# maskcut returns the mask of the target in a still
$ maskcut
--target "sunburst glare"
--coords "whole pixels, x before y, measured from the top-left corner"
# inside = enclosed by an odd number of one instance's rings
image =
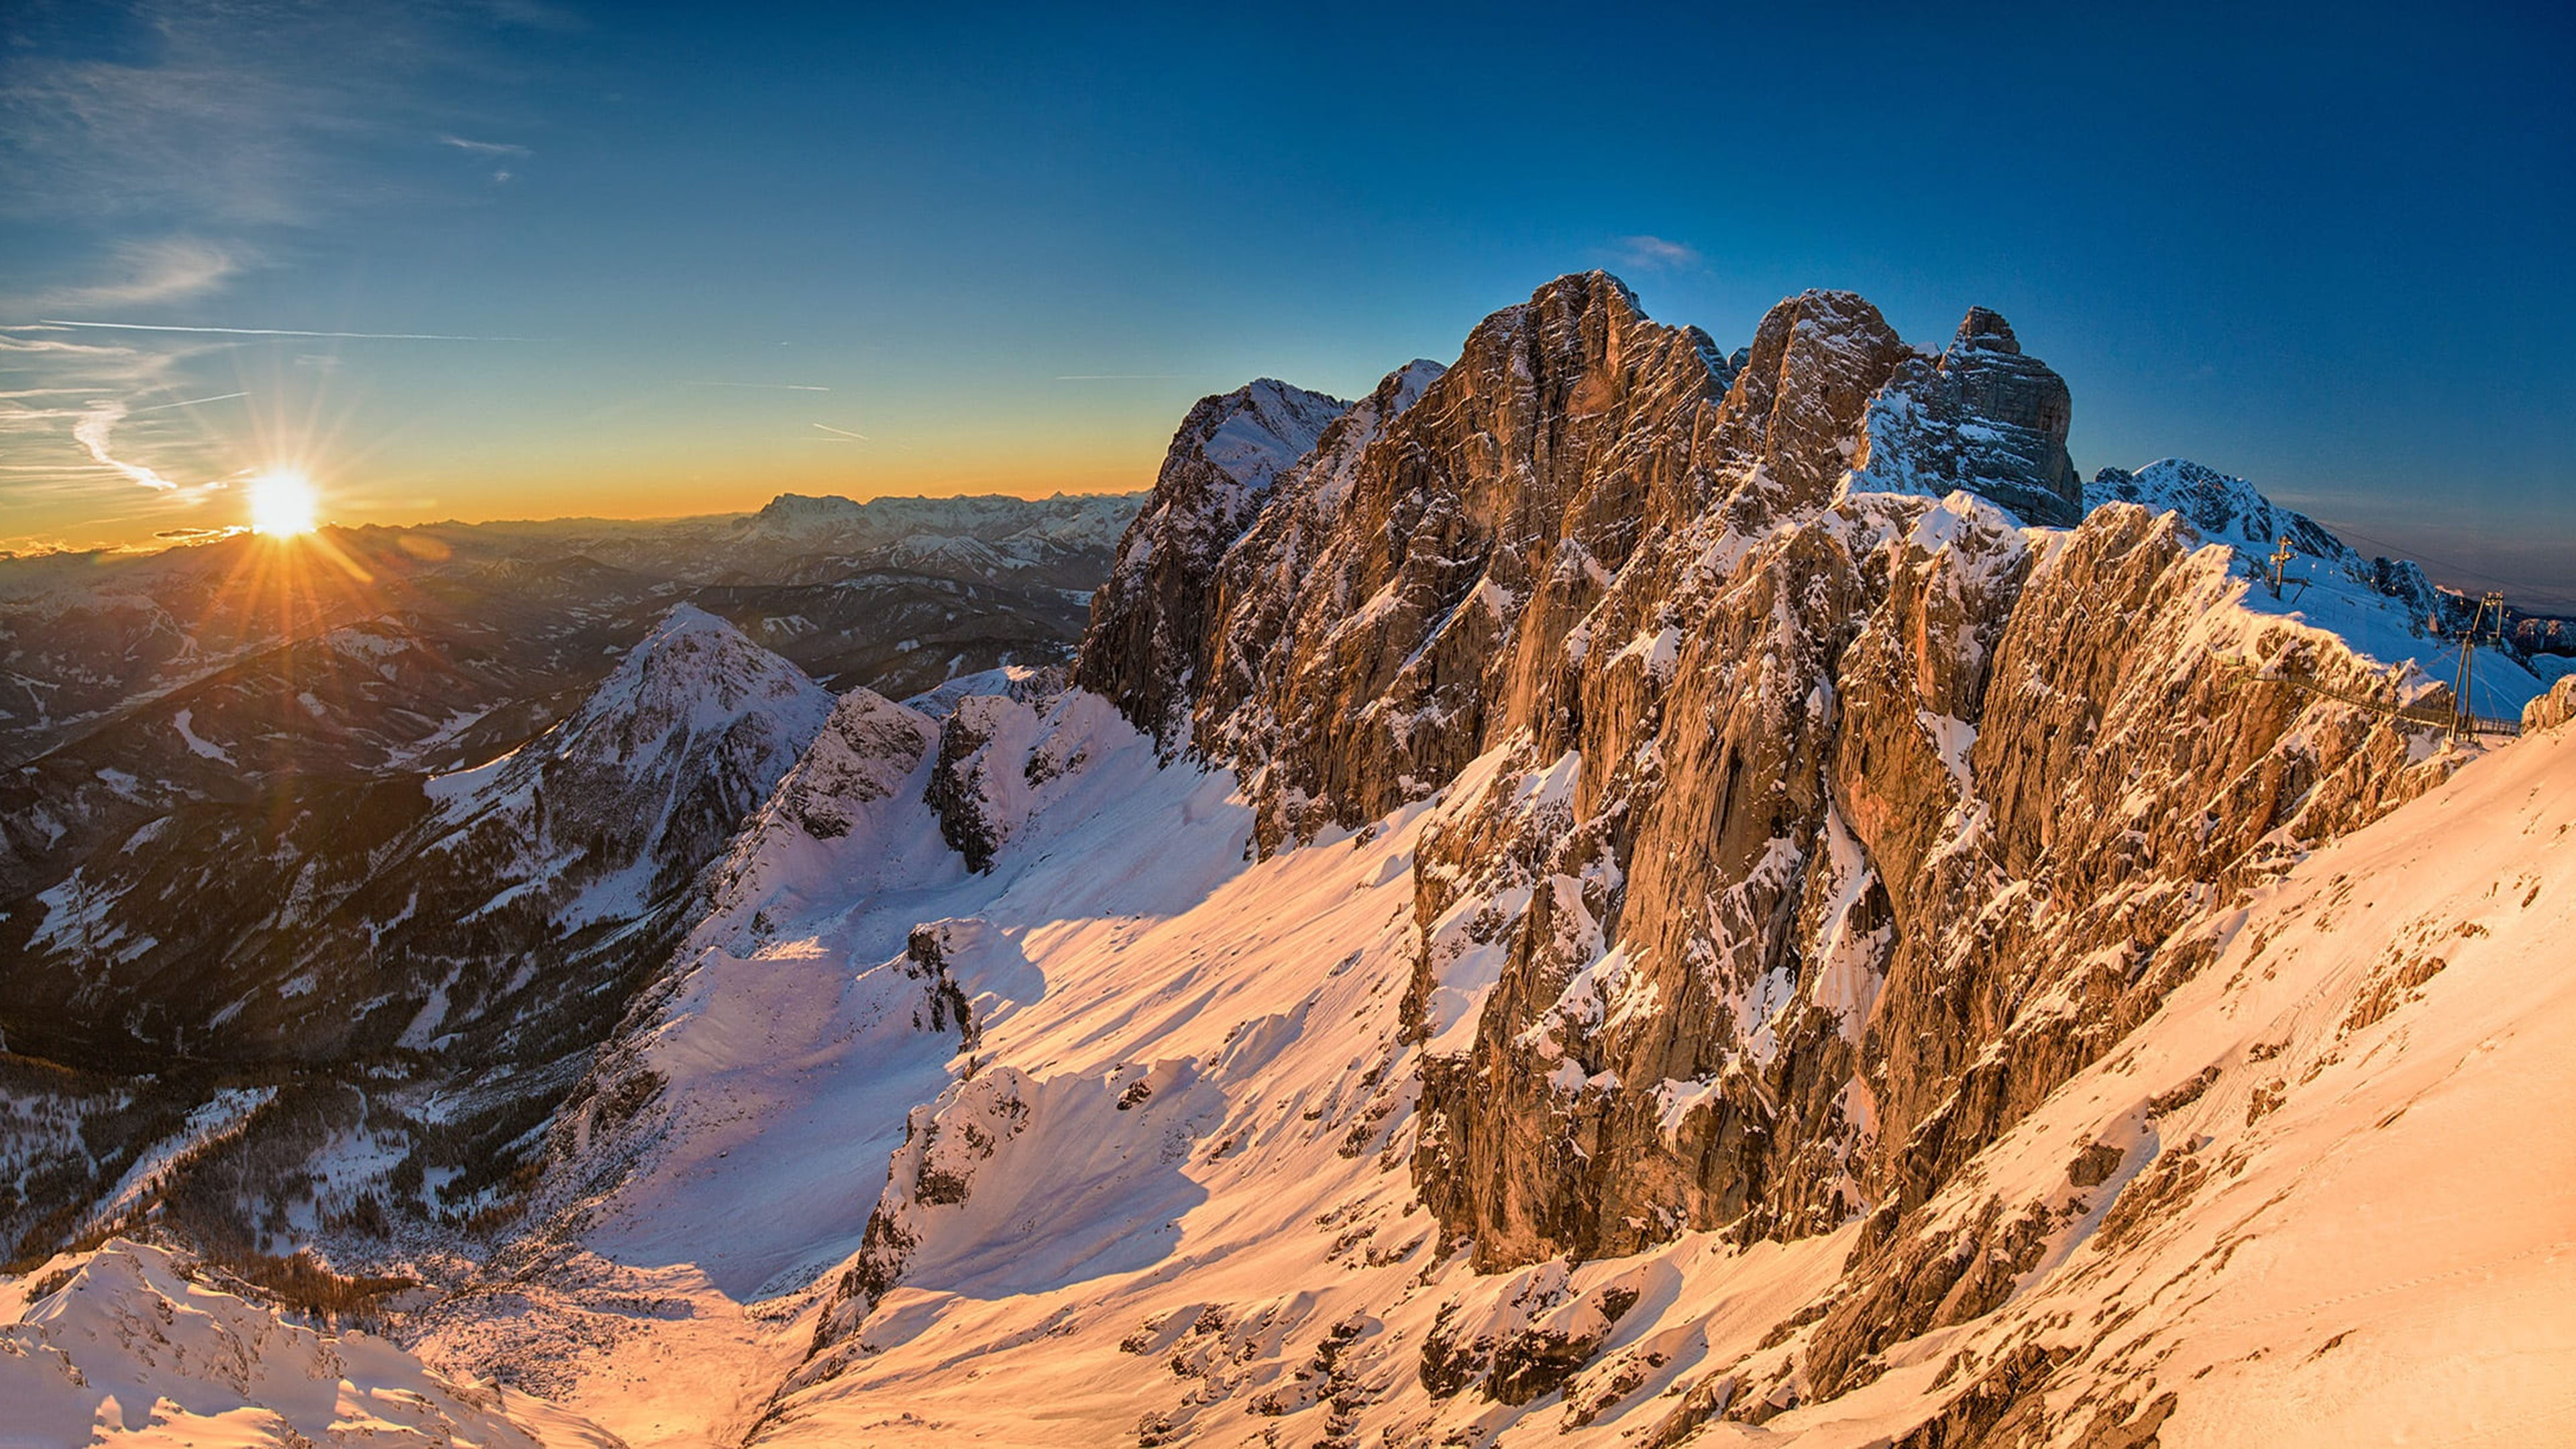
[[[274,537],[285,537],[311,533],[317,525],[318,494],[308,477],[294,470],[280,469],[263,473],[251,481],[248,488],[252,527],[257,533]]]

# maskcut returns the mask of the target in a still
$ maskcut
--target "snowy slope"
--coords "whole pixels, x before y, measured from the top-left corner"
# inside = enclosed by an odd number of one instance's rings
[[[2068,1421],[2160,1422],[2163,1444],[2517,1441],[2576,1425],[2576,1259],[2565,1211],[2576,1141],[2522,1105],[2576,1089],[2576,986],[2557,967],[2576,892],[2576,738],[2564,730],[2498,751],[2209,924],[2226,947],[2115,1055],[2080,1075],[1972,1165],[1933,1206],[1941,1231],[2014,1243],[2007,1298],[1988,1316],[1903,1334],[1872,1353],[1877,1380],[1801,1409],[1832,1315],[1776,1335],[1807,1303],[1871,1305],[1880,1285],[1839,1281],[1855,1228],[1794,1244],[1739,1248],[1702,1233],[1632,1257],[1479,1276],[1441,1247],[1401,1168],[1411,1130],[1401,1004],[1411,912],[1407,865],[1434,805],[1252,865],[1158,880],[1158,861],[1235,859],[1250,822],[1216,777],[1153,768],[1141,737],[1050,836],[1006,846],[998,871],[868,907],[746,957],[711,954],[651,1046],[682,1103],[661,1165],[625,1187],[595,1247],[614,1260],[724,1264],[688,1317],[725,1314],[776,1263],[850,1251],[852,1272],[774,1302],[734,1392],[758,1400],[764,1374],[792,1374],[753,1443],[1115,1443],[1139,1434],[1246,1443],[1286,1418],[1299,1440],[1625,1443],[1680,1411],[1765,1404],[1762,1443],[1882,1444],[2032,1351],[2061,1366],[2049,1401]],[[977,1024],[977,1046],[903,1013],[928,998],[900,971],[902,922],[973,908],[941,940]],[[621,1348],[603,1354],[569,1402],[618,1428]],[[813,1022],[817,1040],[749,1049],[728,1034]],[[895,1174],[869,1248],[857,1236],[891,1147]],[[1138,828],[1181,817],[1214,851]],[[841,1175],[836,1212],[817,1197],[816,1173]],[[1741,1425],[1709,1428],[1705,1443],[1749,1442]],[[1547,1369],[1573,1343],[1579,1373]]]
[[[2036,1348],[2140,1406],[2174,1396],[2163,1444],[2543,1443],[2576,1434],[2576,1257],[2568,1184],[2576,1181],[2576,1135],[2534,1106],[2576,1091],[2576,989],[2561,945],[2576,922],[2576,735],[2562,728],[2473,761],[2441,789],[2319,852],[2245,908],[2211,923],[2225,948],[2114,1056],[2066,1085],[1944,1193],[1934,1230],[1964,1232],[1990,1213],[2035,1224],[2012,1299],[1997,1315],[1889,1355],[1886,1377],[1830,1405],[1771,1421],[1821,1442],[1856,1442],[1920,1409],[1925,1397]]]
[[[457,1383],[435,1374],[390,1342],[358,1332],[327,1334],[287,1321],[265,1306],[213,1286],[191,1260],[165,1249],[119,1239],[79,1258],[60,1286],[30,1302],[0,1301],[0,1445],[269,1446],[281,1445],[471,1444],[493,1449],[616,1449],[621,1441],[574,1415],[501,1386]]]
[[[486,765],[437,777],[424,787],[453,826],[450,849],[471,849],[483,839],[517,838],[520,847],[493,869],[501,888],[486,910],[526,894],[545,898],[558,925],[568,930],[599,919],[632,918],[693,873],[819,734],[834,705],[830,694],[781,657],[752,643],[730,624],[692,605],[676,605],[571,716],[523,748]]]
[[[2271,501],[2251,484],[2188,460],[2167,458],[2134,471],[2105,468],[2085,490],[2088,508],[2119,501],[2177,513],[2199,537],[2233,549],[2232,572],[2256,582],[2241,600],[2248,610],[2289,618],[2333,634],[2360,656],[2383,665],[2402,666],[2409,697],[2456,680],[2457,634],[2467,619],[2450,617],[2443,598],[2412,562],[2368,561],[2321,524]],[[2477,648],[2470,703],[2476,713],[2509,721],[2547,685],[2531,661],[2486,644]],[[2266,582],[2268,557],[2285,538],[2293,551],[2277,594]],[[2442,633],[2428,627],[2428,614],[2440,614]]]
[[[1765,1426],[1785,1442],[1868,1444],[1919,1423],[1951,1387],[2031,1339],[2073,1343],[2109,1406],[2181,1391],[2164,1443],[2502,1442],[2576,1424],[2576,1246],[2569,1243],[2565,1183],[2576,1180],[2576,1136],[2538,1124],[2518,1104],[2576,1088],[2576,994],[2551,944],[2576,922],[2576,739],[2561,733],[2477,762],[2439,793],[2326,851],[2225,925],[2232,946],[2112,1061],[2080,1077],[1974,1167],[1947,1199],[1954,1217],[1974,1217],[1988,1194],[2052,1208],[2062,1222],[2016,1297],[1991,1319],[1904,1345],[1880,1385]],[[1340,1155],[1370,1113],[1356,1066],[1373,1055],[1369,968],[1400,932],[1401,898],[1369,908],[1411,830],[1395,821],[1378,843],[1316,847],[1267,864],[1137,946],[1204,966],[1159,993],[1203,1003],[1188,1023],[1133,1019],[1110,960],[1041,960],[1051,979],[1102,978],[1059,1026],[1025,1011],[1002,1033],[1001,1056],[1139,1063],[1101,1088],[1155,1074],[1232,1088],[1110,1148],[1187,1135],[1186,1177],[1203,1191],[1155,1265],[1016,1301],[1044,1272],[947,1269],[895,1290],[858,1336],[876,1349],[796,1404],[811,1415],[773,1437],[820,1442],[894,1404],[1010,1442],[1104,1442],[1149,1413],[1228,1442],[1258,1433],[1264,1394],[1324,1427],[1338,1385],[1358,1440],[1432,1441],[1475,1422],[1558,1442],[1572,1401],[1596,1401],[1627,1370],[1640,1381],[1575,1442],[1616,1443],[1675,1407],[1648,1389],[1737,1367],[1751,1385],[1804,1341],[1755,1352],[1770,1328],[1835,1277],[1848,1236],[1740,1253],[1699,1236],[1639,1258],[1478,1280],[1418,1241],[1424,1225],[1366,1156]],[[1554,1314],[1580,1334],[1583,1302],[1623,1283],[1641,1295],[1563,1401],[1437,1404],[1411,1379],[1444,1305],[1501,1341]],[[997,1153],[974,1191],[1039,1206],[1065,1202],[1034,1126]],[[1264,961],[1263,986],[1307,1028],[1288,1047],[1228,1048],[1247,1035],[1243,958]],[[974,1408],[994,1374],[1006,1374],[1082,1426]],[[2122,1149],[2098,1191],[2073,1189],[2066,1173],[2095,1141]],[[1354,1315],[1360,1324],[1324,1374],[1298,1374]],[[1121,1369],[1120,1345],[1140,1336],[1155,1389]],[[2197,1101],[2145,1115],[2217,1066]],[[1086,1120],[1073,1138],[1097,1154],[1104,1134]],[[1079,1223],[1049,1226],[1047,1240],[1085,1238]],[[2120,1321],[2118,1335],[2049,1329]]]

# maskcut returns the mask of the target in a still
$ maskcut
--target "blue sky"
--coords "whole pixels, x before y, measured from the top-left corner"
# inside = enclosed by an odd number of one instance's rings
[[[2246,5],[2106,17],[2089,7],[1731,8],[1320,6],[1088,13],[976,7],[676,8],[567,4],[38,4],[0,22],[0,414],[0,540],[87,545],[238,522],[241,478],[280,463],[307,467],[345,522],[752,507],[781,488],[852,493],[1142,487],[1187,402],[1262,373],[1351,395],[1413,355],[1449,358],[1472,322],[1565,270],[1609,266],[1663,319],[1698,323],[1731,347],[1780,296],[1818,284],[1862,291],[1913,341],[1940,343],[1970,303],[1997,307],[2074,388],[2079,466],[2193,456],[2465,585],[2505,580],[2533,603],[2576,601],[2575,23],[2564,6],[2346,9],[2330,21]],[[47,320],[423,336],[311,337],[30,326]]]

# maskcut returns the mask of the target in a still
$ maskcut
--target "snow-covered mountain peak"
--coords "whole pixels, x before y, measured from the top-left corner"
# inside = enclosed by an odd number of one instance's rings
[[[1349,407],[1348,402],[1264,377],[1215,401],[1205,420],[1211,424],[1196,445],[1202,458],[1250,492],[1259,493],[1282,471],[1309,452],[1326,427]]]
[[[1430,359],[1416,358],[1398,369],[1381,382],[1379,391],[1383,393],[1389,381],[1395,384],[1386,404],[1386,416],[1390,419],[1412,406],[1429,386],[1447,371],[1446,365]]]
[[[1150,498],[1121,539],[1111,576],[1094,597],[1092,621],[1074,675],[1076,682],[1118,699],[1140,726],[1175,744],[1176,706],[1185,698],[1199,644],[1197,627],[1218,561],[1272,498],[1274,480],[1313,449],[1350,403],[1264,378],[1230,393],[1205,397],[1191,409],[1173,438]],[[1150,678],[1125,678],[1132,669]]]
[[[754,514],[757,522],[781,526],[800,526],[847,523],[859,516],[862,506],[854,500],[836,495],[804,495],[790,492],[777,495]]]
[[[1108,548],[1132,516],[1138,499],[1134,494],[1058,494],[1040,500],[1005,495],[911,496],[889,495],[860,500],[834,495],[779,494],[746,521],[752,534],[822,546],[864,549],[892,545],[912,536],[967,538],[993,545],[1040,538],[1065,549]]]
[[[809,739],[832,709],[832,696],[785,659],[751,641],[730,623],[690,603],[676,604],[571,717],[554,731],[545,752],[557,759],[586,758],[602,764],[630,762],[675,734],[692,737],[722,732],[754,712],[776,719],[784,733]]]
[[[674,606],[574,713],[521,749],[486,765],[435,778],[426,788],[461,841],[497,852],[496,883],[505,886],[486,910],[525,896],[547,902],[561,926],[639,917],[690,878],[768,795],[834,713],[835,698],[788,661],[754,643],[726,621],[688,603]]]
[[[2260,555],[2268,555],[2283,536],[2304,556],[2329,560],[2339,565],[2358,564],[2358,558],[2339,538],[2307,516],[2274,504],[2252,484],[2190,460],[2165,457],[2134,471],[2103,467],[2084,491],[2087,510],[2110,501],[2136,502],[2154,512],[2176,511],[2205,540],[2227,544]]]

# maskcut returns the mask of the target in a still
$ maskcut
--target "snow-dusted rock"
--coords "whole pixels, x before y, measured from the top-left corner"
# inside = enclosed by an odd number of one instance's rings
[[[1961,487],[2001,504],[2031,523],[2071,525],[2085,512],[2082,489],[2064,444],[2071,422],[2071,395],[2060,376],[2023,352],[2005,319],[1986,308],[1971,308],[1948,348],[1936,359],[1910,357],[1900,363],[1871,404],[1847,486],[1853,490],[1918,493],[1939,497]]]
[[[1477,327],[1460,359],[1413,402],[1294,471],[1225,559],[1206,641],[1173,653],[1223,661],[1182,696],[1168,677],[1124,703],[1187,701],[1199,750],[1247,776],[1267,850],[1449,791],[1417,865],[1421,1033],[1473,1047],[1425,1056],[1419,1179],[1426,1200],[1489,1267],[1640,1247],[1692,1225],[1801,1236],[1870,1206],[1898,1212],[2148,1012],[2194,960],[2187,937],[2210,881],[2247,883],[2424,788],[2453,765],[2389,722],[2247,687],[2209,662],[2221,653],[2289,663],[2358,691],[2428,688],[2298,619],[2244,606],[2250,541],[2279,527],[2347,574],[2358,562],[2326,533],[2209,469],[2162,463],[2121,481],[2080,529],[2035,534],[1976,492],[2071,519],[2064,388],[1990,312],[1972,312],[1940,362],[1917,362],[1862,298],[1814,291],[1775,307],[1738,364],[1694,331],[1653,324],[1614,278],[1568,276]],[[1307,475],[1334,478],[1330,502],[1301,504]],[[1180,631],[1202,594],[1154,615]],[[2012,1009],[2064,996],[2085,1011]]]
[[[1206,602],[1218,560],[1267,502],[1278,474],[1305,456],[1349,403],[1266,378],[1229,393],[1202,399],[1188,414],[1172,441],[1150,500],[1122,537],[1111,576],[1094,598],[1092,621],[1073,675],[1077,683],[1118,700],[1137,724],[1173,746],[1185,735],[1186,707],[1200,648]]]
[[[560,871],[572,863],[593,879],[644,869],[625,896],[574,906],[582,917],[622,908],[630,915],[643,903],[685,881],[742,822],[824,726],[833,698],[798,669],[708,612],[684,603],[674,607],[576,712],[541,738],[493,765],[435,782],[430,791],[468,831],[482,817],[507,814],[535,838],[541,869]],[[544,847],[550,834],[575,848],[571,863]]]
[[[2168,457],[2134,471],[2105,467],[2083,491],[2087,511],[2110,501],[2143,505],[2151,512],[2177,511],[2205,540],[2227,544],[2262,558],[2285,536],[2300,554],[2345,563],[2355,557],[2334,535],[2304,515],[2275,506],[2250,484],[2189,460]]]
[[[2560,728],[2576,717],[2576,673],[2558,678],[2547,694],[2534,699],[2524,707],[2521,719],[2523,729],[2527,734]]]
[[[0,1325],[0,1442],[31,1446],[148,1443],[322,1445],[337,1449],[388,1443],[481,1445],[501,1449],[614,1449],[621,1441],[574,1414],[495,1384],[460,1384],[438,1374],[389,1341],[357,1332],[327,1333],[286,1320],[271,1308],[215,1286],[199,1263],[166,1249],[117,1238],[81,1258],[63,1283]]]

